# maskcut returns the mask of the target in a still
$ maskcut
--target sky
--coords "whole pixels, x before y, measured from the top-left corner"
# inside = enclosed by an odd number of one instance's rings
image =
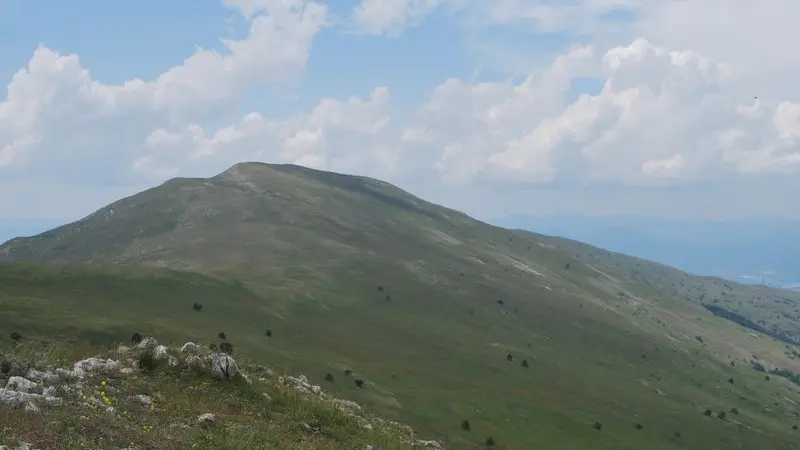
[[[0,220],[75,220],[115,200],[177,177],[210,177],[241,161],[288,163],[383,179],[422,197],[484,219],[514,213],[541,214],[566,211],[594,214],[627,213],[677,218],[714,219],[759,215],[800,218],[794,197],[800,192],[800,54],[792,42],[800,42],[800,1],[787,0],[141,0],[136,2],[28,0],[0,0],[0,77],[7,89],[0,91]]]

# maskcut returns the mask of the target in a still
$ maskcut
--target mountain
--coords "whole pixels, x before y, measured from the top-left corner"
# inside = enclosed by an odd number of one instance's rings
[[[331,373],[336,381],[326,384],[334,395],[355,400],[371,412],[412,425],[423,435],[443,441],[447,448],[481,448],[490,435],[500,448],[607,449],[796,448],[795,416],[798,410],[800,293],[738,284],[715,278],[693,276],[669,267],[565,239],[497,227],[424,201],[384,182],[288,165],[243,163],[209,179],[177,179],[107,206],[85,218],[32,237],[13,239],[0,247],[0,326],[27,336],[49,336],[95,346],[126,339],[135,331],[174,341],[212,342],[222,331],[244,359],[263,361],[278,370],[305,374],[318,385]],[[362,388],[353,384],[351,377],[363,380]]]
[[[721,277],[740,282],[760,283],[764,281],[788,288],[800,282],[800,267],[796,263],[800,250],[800,222],[780,218],[760,217],[719,221],[684,220],[628,215],[590,216],[572,213],[561,213],[545,216],[513,215],[492,220],[494,224],[509,228],[516,228],[574,239],[612,250],[660,262],[693,273]]]
[[[21,236],[30,236],[35,235],[64,223],[67,220],[61,221],[54,219],[39,219],[32,218],[26,219],[0,220],[0,245],[10,239]]]

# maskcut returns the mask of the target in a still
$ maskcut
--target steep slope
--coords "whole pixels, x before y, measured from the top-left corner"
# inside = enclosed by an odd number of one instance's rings
[[[315,379],[348,369],[365,381],[365,388],[336,383],[331,389],[389,417],[400,418],[423,431],[454,443],[480,443],[487,435],[512,448],[584,449],[795,448],[792,426],[800,399],[793,384],[777,376],[770,382],[749,367],[754,355],[767,366],[800,370],[790,346],[716,316],[702,306],[709,298],[741,299],[755,294],[735,284],[710,292],[716,280],[696,278],[666,267],[566,240],[490,226],[453,211],[422,201],[386,183],[303,168],[242,163],[211,179],[179,179],[105,207],[87,218],[34,237],[13,240],[0,247],[0,260],[51,263],[0,265],[0,297],[4,326],[25,328],[28,332],[80,337],[89,327],[92,339],[123,338],[134,329],[179,338],[210,339],[223,330],[240,350]],[[760,294],[796,306],[798,294],[764,289]],[[735,408],[740,414],[723,421],[702,416],[707,405],[716,412]],[[112,265],[108,263],[144,265],[201,272],[207,275]],[[797,323],[787,319],[779,324],[790,342]],[[54,261],[94,263],[102,268],[50,264]],[[191,311],[196,300],[206,305],[202,313]],[[460,429],[461,420],[470,420],[472,432]]]

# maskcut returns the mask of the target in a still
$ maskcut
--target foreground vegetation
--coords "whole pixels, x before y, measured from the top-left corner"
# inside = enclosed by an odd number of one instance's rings
[[[0,380],[5,385],[13,376],[34,378],[40,386],[19,391],[40,392],[42,385],[52,386],[59,402],[29,401],[17,408],[0,408],[0,444],[16,446],[26,443],[37,449],[133,448],[144,449],[360,449],[405,449],[437,444],[418,441],[410,428],[369,415],[353,403],[340,401],[324,394],[315,395],[287,382],[288,376],[280,376],[261,366],[241,366],[245,376],[216,380],[207,367],[201,370],[186,367],[181,358],[174,367],[164,358],[153,358],[152,349],[120,347],[100,356],[121,363],[119,368],[99,367],[78,378],[52,376],[55,368],[72,366],[72,350],[57,344],[38,341],[18,345],[0,355]],[[172,348],[169,355],[181,356],[180,351]]]

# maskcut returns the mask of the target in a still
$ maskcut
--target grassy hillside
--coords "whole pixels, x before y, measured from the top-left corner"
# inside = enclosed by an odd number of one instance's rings
[[[211,179],[179,179],[113,204],[80,221],[31,238],[13,240],[0,248],[0,275],[0,323],[9,333],[16,330],[24,336],[47,335],[97,344],[127,338],[134,330],[174,339],[210,341],[221,331],[244,355],[283,370],[303,373],[320,385],[326,373],[337,374],[330,390],[386,417],[409,423],[427,436],[457,445],[480,445],[488,435],[506,448],[595,449],[795,448],[798,393],[792,381],[752,370],[750,361],[757,358],[767,367],[800,371],[792,345],[714,315],[703,304],[727,305],[793,338],[798,323],[779,314],[797,306],[798,294],[736,285],[717,285],[718,280],[693,277],[672,269],[570,241],[489,226],[457,212],[429,204],[385,183],[289,166],[241,164]],[[347,369],[366,383],[361,389],[342,373]],[[471,432],[460,429],[463,420],[471,422]],[[193,311],[194,302],[203,303],[203,312]]]
[[[262,366],[241,364],[237,375],[227,379],[215,378],[209,364],[211,351],[195,346],[193,354],[177,347],[151,345],[120,346],[89,358],[80,358],[75,348],[52,341],[26,341],[0,353],[0,383],[17,384],[21,375],[29,379],[25,387],[12,391],[16,398],[3,389],[0,404],[18,403],[17,408],[0,408],[0,443],[17,448],[27,444],[39,449],[108,449],[143,448],[155,450],[191,449],[355,449],[374,448],[400,450],[426,445],[409,427],[368,414],[359,405],[332,397],[323,390],[291,375],[280,375]],[[194,366],[185,364],[192,359]]]

